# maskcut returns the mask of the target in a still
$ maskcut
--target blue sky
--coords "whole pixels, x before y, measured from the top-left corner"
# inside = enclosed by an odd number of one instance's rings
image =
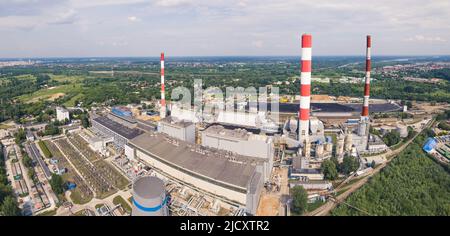
[[[313,55],[364,55],[365,34],[373,35],[373,55],[435,55],[450,54],[450,0],[379,0],[375,1],[357,0],[285,0],[281,1],[273,0],[0,0],[0,57],[45,57],[138,56],[158,56],[162,50],[169,56],[274,55],[300,55],[300,35],[304,32],[313,33]]]

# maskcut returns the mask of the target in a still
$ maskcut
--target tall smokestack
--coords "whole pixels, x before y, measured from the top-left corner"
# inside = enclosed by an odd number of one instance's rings
[[[161,65],[161,105],[160,116],[161,118],[165,118],[166,114],[166,107],[165,94],[165,90],[164,73],[164,52],[162,52],[161,54],[160,63],[161,61],[160,67]]]
[[[310,108],[311,79],[312,63],[312,36],[309,34],[302,34],[302,46],[301,69],[301,75],[300,98],[299,123],[299,141],[303,142],[305,141],[309,142],[309,130]]]
[[[371,37],[369,34],[367,37],[366,60],[366,72],[365,81],[364,96],[363,107],[361,116],[364,117],[369,117],[369,103],[370,89],[370,85],[371,65]]]

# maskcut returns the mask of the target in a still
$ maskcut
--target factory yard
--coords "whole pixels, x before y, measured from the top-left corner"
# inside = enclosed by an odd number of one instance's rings
[[[288,168],[274,167],[271,180],[271,184],[269,185],[262,191],[259,204],[256,215],[259,216],[284,216],[284,207],[281,202],[282,195],[289,195],[288,176]]]
[[[55,140],[54,142],[61,153],[66,157],[68,161],[74,168],[94,193],[95,198],[102,199],[111,195],[119,190],[124,189],[129,183],[127,179],[118,171],[89,148],[86,143],[84,143],[80,136],[76,135],[75,137],[64,138]],[[89,196],[88,191],[83,191],[85,196]]]
[[[57,165],[53,165],[53,171],[56,172],[60,168],[64,168],[67,170],[62,174],[63,180],[67,182],[74,183],[77,187],[71,190],[70,198],[74,203],[79,204],[83,204],[91,201],[93,197],[93,193],[86,183],[79,175],[72,165],[69,162],[65,156],[61,153],[59,149],[52,141],[46,140],[45,143],[49,150],[52,154],[54,159],[57,160]]]

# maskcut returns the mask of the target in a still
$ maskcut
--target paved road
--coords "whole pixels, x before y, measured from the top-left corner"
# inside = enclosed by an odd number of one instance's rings
[[[379,156],[386,159],[387,161],[379,165],[375,169],[360,180],[356,182],[349,186],[345,186],[345,184],[341,184],[336,188],[336,192],[342,190],[344,186],[349,189],[335,198],[331,201],[327,201],[324,205],[311,212],[306,213],[305,215],[312,216],[324,216],[328,215],[331,211],[333,209],[340,203],[344,201],[350,194],[354,192],[364,185],[370,178],[372,176],[378,173],[382,169],[410,144],[421,132],[418,132],[415,136],[400,147],[393,151],[390,148],[388,152],[379,155]],[[433,118],[421,131],[430,127],[434,122]]]

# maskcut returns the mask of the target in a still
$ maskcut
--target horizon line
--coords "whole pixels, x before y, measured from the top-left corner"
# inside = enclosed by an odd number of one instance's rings
[[[89,58],[93,59],[102,58],[158,58],[161,56],[159,55],[155,56],[43,56],[21,57],[0,57],[0,60],[8,60],[29,59],[85,59]],[[204,56],[199,55],[195,56],[191,55],[181,55],[183,56],[177,55],[179,56],[168,56],[174,58],[198,58],[231,57],[235,57],[239,58],[239,57],[243,58],[244,57],[248,58],[281,57],[289,57],[298,58],[302,55],[202,55]],[[429,55],[425,54],[421,55],[420,54],[414,55],[407,55],[397,54],[399,55],[391,54],[384,54],[386,55],[380,54],[382,55],[371,56],[374,57],[409,57],[407,58],[416,57],[450,57],[450,54]],[[312,57],[365,57],[365,55],[357,55],[353,54],[345,55],[322,55],[316,55]]]

